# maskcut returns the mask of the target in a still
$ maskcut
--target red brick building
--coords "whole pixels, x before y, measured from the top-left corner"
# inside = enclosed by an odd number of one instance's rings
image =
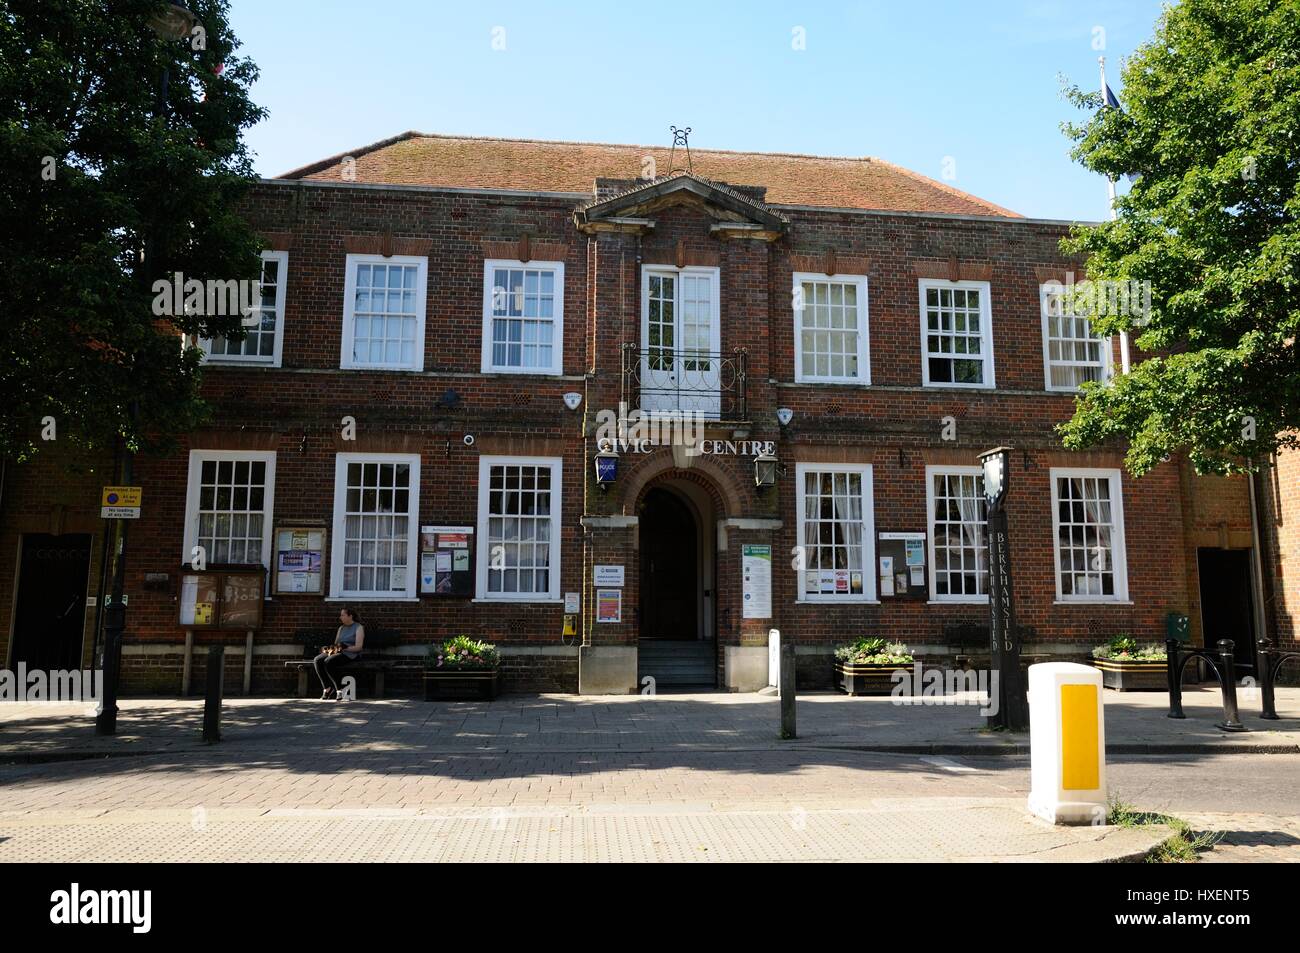
[[[1070,416],[1076,384],[1110,374],[1119,353],[1057,307],[1048,286],[1081,269],[1057,250],[1069,223],[1031,220],[879,160],[752,154],[405,134],[258,184],[245,211],[266,242],[264,322],[243,342],[204,342],[213,423],[173,458],[136,461],[144,513],[131,527],[124,676],[126,690],[175,692],[201,676],[205,644],[227,641],[228,685],[275,693],[293,689],[282,662],[303,654],[297,633],[331,626],[343,601],[360,604],[370,627],[400,633],[386,652],[416,661],[430,642],[465,631],[501,645],[508,688],[595,692],[635,692],[644,677],[747,691],[766,685],[768,630],[796,642],[803,685],[826,685],[832,646],[863,634],[883,635],[936,662],[972,649],[955,637],[962,623],[987,624],[987,578],[976,454],[999,444],[1013,446],[1010,505],[1017,610],[1032,655],[1078,657],[1117,632],[1160,641],[1170,612],[1190,614],[1194,636],[1265,626],[1295,639],[1277,578],[1287,546],[1259,560],[1246,481],[1204,482],[1175,460],[1137,481],[1121,471],[1121,451],[1064,452],[1053,427]],[[49,632],[70,658],[89,658],[96,615],[79,594],[99,592],[99,490],[109,469],[75,473],[53,452],[30,466],[7,466],[1,509],[1,660],[53,663]],[[262,563],[271,575],[256,634],[204,631],[202,602],[183,582],[197,546],[211,563]],[[621,408],[701,425],[691,442],[659,443],[635,430],[615,435],[616,479],[596,482],[601,425]]]

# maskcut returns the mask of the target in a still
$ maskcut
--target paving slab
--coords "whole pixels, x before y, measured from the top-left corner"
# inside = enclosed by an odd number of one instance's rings
[[[778,741],[779,702],[763,694],[702,693],[637,696],[512,695],[490,702],[425,702],[406,698],[344,702],[274,698],[227,698],[222,713],[223,742],[215,747],[241,758],[255,751],[624,751],[767,748],[814,745],[880,752],[943,754],[1022,754],[1028,752],[1028,735],[985,730],[976,698],[962,695],[943,705],[924,699],[809,694],[799,696],[797,740]],[[103,739],[93,734],[93,719],[84,704],[0,703],[0,758],[9,761],[118,756],[151,752],[196,752],[209,748],[201,742],[202,699],[130,698],[121,700],[117,735]],[[1280,687],[1277,692],[1278,721],[1263,721],[1248,689],[1241,692],[1242,719],[1250,731],[1230,734],[1215,727],[1221,716],[1217,689],[1202,686],[1184,692],[1185,720],[1169,719],[1165,693],[1105,693],[1107,749],[1111,753],[1290,753],[1300,751],[1300,687]]]
[[[1116,862],[1140,860],[1171,833],[1165,828],[1059,827],[1028,816],[1021,799],[999,798],[885,798],[857,808],[762,810],[683,804],[593,804],[571,809],[303,809],[179,811],[112,810],[0,816],[0,862],[308,862],[340,858],[362,862],[949,862]]]

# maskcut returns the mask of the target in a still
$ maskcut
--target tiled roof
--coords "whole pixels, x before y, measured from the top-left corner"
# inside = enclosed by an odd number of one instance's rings
[[[286,173],[282,178],[342,181],[345,157],[353,157],[356,183],[415,185],[592,194],[596,178],[633,179],[643,175],[645,156],[653,156],[659,176],[670,172],[668,147],[584,143],[517,139],[460,137],[409,132]],[[1016,213],[874,157],[846,158],[691,149],[692,171],[699,177],[738,186],[765,186],[767,203],[898,211],[1021,217]],[[685,169],[685,157],[679,149],[674,164]]]

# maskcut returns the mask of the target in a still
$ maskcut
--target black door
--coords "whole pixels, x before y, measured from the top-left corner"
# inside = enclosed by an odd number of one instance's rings
[[[666,490],[652,489],[647,495],[640,517],[640,588],[639,635],[641,640],[696,640],[698,636],[698,610],[701,580],[699,575],[697,529],[693,513],[681,498]]]
[[[26,533],[23,537],[11,669],[25,661],[28,670],[72,670],[80,668],[85,621],[85,608],[92,537],[83,534],[51,535]]]
[[[1230,550],[1203,548],[1198,550],[1198,567],[1200,580],[1201,612],[1205,645],[1211,649],[1220,639],[1231,639],[1234,643],[1234,658],[1237,677],[1255,674],[1255,639],[1253,603],[1251,592],[1251,550]]]

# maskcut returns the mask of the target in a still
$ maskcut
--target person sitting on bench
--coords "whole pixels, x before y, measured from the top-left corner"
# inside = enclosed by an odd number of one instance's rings
[[[336,676],[338,670],[360,657],[364,645],[365,628],[353,606],[347,604],[341,608],[339,618],[340,624],[334,645],[323,648],[312,662],[323,687],[322,700],[340,699],[339,686]]]

